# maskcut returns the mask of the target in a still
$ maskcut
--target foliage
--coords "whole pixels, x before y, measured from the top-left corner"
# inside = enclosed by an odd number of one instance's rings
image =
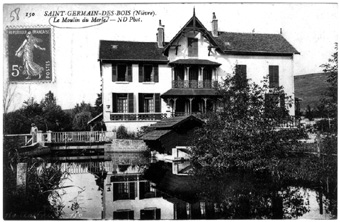
[[[73,119],[73,129],[77,131],[89,131],[89,125],[87,124],[92,118],[92,116],[90,112],[88,111],[83,111],[81,112],[76,114]]]
[[[95,106],[93,114],[93,116],[96,116],[103,112],[102,97],[102,93],[98,93],[97,96],[97,98],[95,102]]]
[[[25,134],[30,132],[31,123],[35,123],[39,130],[45,131],[50,130],[54,131],[63,130],[70,130],[70,116],[66,114],[56,102],[56,99],[50,90],[46,95],[44,99],[39,103],[34,100],[34,98],[30,98],[24,102],[23,106],[18,110],[8,113],[4,113],[4,134]]]
[[[320,180],[324,179],[324,172],[326,168],[321,165],[321,160],[314,156],[301,158],[296,152],[300,145],[298,140],[307,136],[303,130],[281,130],[277,128],[280,122],[288,118],[287,106],[277,105],[284,94],[282,88],[277,88],[273,93],[279,97],[266,97],[268,81],[264,80],[262,87],[254,83],[238,86],[237,82],[233,77],[229,77],[219,89],[221,107],[219,113],[212,113],[204,126],[197,130],[193,142],[191,161],[194,168],[193,174],[197,179],[197,183],[206,184],[206,188],[203,192],[208,199],[217,198],[225,209],[222,218],[237,218],[241,219],[260,218],[287,218],[300,216],[308,210],[303,205],[303,199],[297,190],[293,199],[288,199],[287,192],[293,192],[292,188],[298,188],[305,181],[312,181],[311,186],[319,185]],[[231,181],[237,181],[232,175],[236,175],[243,180],[233,186]],[[289,97],[285,96],[285,102],[291,101]]]
[[[117,130],[116,133],[117,139],[134,139],[136,138],[134,133],[129,133],[126,128],[125,126],[121,125],[120,125]]]
[[[335,51],[331,56],[331,58],[327,61],[329,62],[322,65],[320,66],[324,68],[323,70],[325,73],[329,73],[329,77],[328,77],[327,81],[329,84],[328,92],[326,93],[325,97],[321,99],[322,104],[324,104],[326,110],[329,117],[333,118],[337,120],[337,113],[338,109],[337,105],[338,99],[338,85],[337,87],[338,81],[338,45],[339,44],[335,43]],[[336,132],[337,128],[337,124],[332,131]]]
[[[66,178],[67,175],[61,172],[60,169],[59,164],[55,163],[47,165],[43,159],[26,157],[21,158],[18,154],[18,150],[20,142],[17,137],[4,137],[4,162],[3,166],[4,178],[4,219],[56,219],[60,217],[62,213],[63,206],[56,201],[58,197],[56,190],[60,189],[59,185],[62,180]],[[17,189],[16,184],[16,166],[18,162],[27,162],[27,169],[26,192],[22,189]]]

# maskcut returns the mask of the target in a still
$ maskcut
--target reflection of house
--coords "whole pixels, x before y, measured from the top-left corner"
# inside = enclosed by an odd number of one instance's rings
[[[116,128],[120,125],[124,125],[130,130],[135,130],[143,126],[152,124],[166,117],[202,113],[210,110],[214,111],[218,106],[215,88],[217,83],[230,74],[240,75],[240,82],[249,79],[259,84],[264,76],[269,76],[269,87],[283,86],[287,94],[294,97],[294,68],[293,64],[294,54],[300,54],[281,34],[238,33],[224,32],[218,30],[218,21],[214,13],[212,21],[212,31],[208,31],[203,24],[196,16],[195,11],[189,20],[167,44],[164,40],[164,27],[160,22],[157,35],[157,42],[100,41],[100,50],[99,57],[101,74],[103,81],[103,118],[109,130]],[[294,103],[290,110],[290,114],[294,116]]]
[[[161,193],[154,188],[153,183],[145,179],[141,175],[145,158],[140,154],[141,163],[137,161],[135,155],[131,156],[130,153],[114,153],[116,154],[111,154],[116,164],[116,169],[111,172],[109,172],[104,182],[105,186],[103,191],[104,213],[103,217],[106,219],[174,219],[173,204],[162,197]],[[126,163],[134,163],[137,165],[126,165]],[[126,160],[131,157],[134,159],[132,160]],[[123,158],[125,154],[127,158]]]
[[[216,203],[208,202],[201,200],[199,196],[200,194],[199,184],[197,184],[193,178],[189,176],[177,175],[172,172],[172,164],[164,162],[158,162],[151,165],[145,173],[145,178],[153,182],[156,189],[162,192],[167,194],[164,198],[170,202],[174,204],[174,219],[212,219],[219,218],[219,214],[221,210],[219,205]]]
[[[194,129],[203,125],[203,121],[193,116],[181,116],[177,117],[165,119],[155,124],[151,125],[152,131],[146,134],[141,137],[151,150],[155,150],[161,153],[171,154],[173,148],[177,146],[191,146],[191,139],[193,135]]]

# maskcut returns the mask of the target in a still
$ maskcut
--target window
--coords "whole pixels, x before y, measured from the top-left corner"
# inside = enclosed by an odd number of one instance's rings
[[[161,106],[160,95],[159,93],[153,94],[149,94],[139,93],[139,112],[142,113],[146,113],[161,112]]]
[[[198,39],[194,38],[188,38],[188,56],[191,57],[198,57]]]
[[[237,85],[242,88],[244,88],[247,84],[247,66],[245,65],[236,65],[235,74],[235,79],[236,77],[235,81],[236,85]]]
[[[279,66],[271,66],[273,65],[269,66],[269,87],[272,88],[279,87]]]
[[[127,113],[128,108],[127,95],[125,94],[120,94],[118,95],[117,104],[117,112],[120,113]]]
[[[140,219],[143,220],[156,220],[154,219],[158,220],[161,219],[161,209],[157,208],[151,208],[149,209],[144,209],[140,210],[140,216],[141,214]]]
[[[113,194],[113,198],[114,202],[116,200],[131,199],[135,199],[136,195],[136,189],[135,182],[120,182],[118,183],[113,183],[113,187],[114,191]]]
[[[112,112],[115,113],[133,113],[134,111],[134,98],[133,93],[113,93],[112,96]]]
[[[119,211],[114,211],[113,215],[113,219],[132,219],[133,221],[134,217],[134,211],[132,210],[117,210]]]
[[[154,96],[153,94],[149,94],[148,96],[148,94],[144,96],[144,112],[154,112]]]
[[[119,81],[118,82],[122,81],[127,82],[132,82],[132,65],[122,64],[112,64],[112,81],[115,82]]]
[[[153,65],[149,64],[139,64],[139,82],[158,82],[158,65],[156,64]]]

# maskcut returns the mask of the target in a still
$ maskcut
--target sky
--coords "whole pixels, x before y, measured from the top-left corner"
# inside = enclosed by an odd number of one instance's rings
[[[211,30],[212,13],[215,12],[218,20],[219,31],[238,32],[275,33],[280,33],[281,28],[283,36],[302,54],[294,56],[295,75],[323,72],[320,65],[326,63],[334,51],[334,43],[338,41],[338,5],[334,3],[325,4],[316,3],[210,3],[175,3],[157,4],[153,3],[145,4],[140,3],[134,4],[38,4],[28,4],[4,5],[3,18],[3,29],[10,28],[41,27],[48,27],[53,26],[53,83],[27,83],[11,84],[15,92],[15,100],[10,109],[17,109],[22,106],[22,102],[33,96],[38,103],[50,89],[55,95],[58,103],[64,109],[70,109],[83,101],[93,105],[100,91],[99,40],[155,41],[159,20],[165,25],[165,41],[170,41],[174,35],[178,32],[191,17],[194,9],[197,17],[207,29]],[[53,22],[52,14],[56,11],[63,11],[72,13],[76,11],[97,11],[110,11],[130,13],[128,19],[135,10],[140,10],[144,12],[153,12],[152,15],[142,15],[139,22],[116,22],[120,16],[114,15],[109,17],[110,21],[101,24],[94,22],[97,26],[88,27],[87,23],[61,23]],[[7,36],[4,31],[3,49],[5,54],[3,59],[4,75],[4,82],[6,82],[8,71],[8,52]],[[20,19],[13,19],[11,12],[20,7]],[[73,14],[67,18],[73,19]]]

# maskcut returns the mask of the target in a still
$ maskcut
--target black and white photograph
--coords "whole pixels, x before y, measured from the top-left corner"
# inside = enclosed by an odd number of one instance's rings
[[[287,219],[324,220],[337,219],[338,179],[337,137],[338,113],[338,42],[339,10],[337,2],[127,2],[85,2],[55,3],[46,1],[37,3],[2,3],[3,11],[2,144],[2,220],[194,220]]]

